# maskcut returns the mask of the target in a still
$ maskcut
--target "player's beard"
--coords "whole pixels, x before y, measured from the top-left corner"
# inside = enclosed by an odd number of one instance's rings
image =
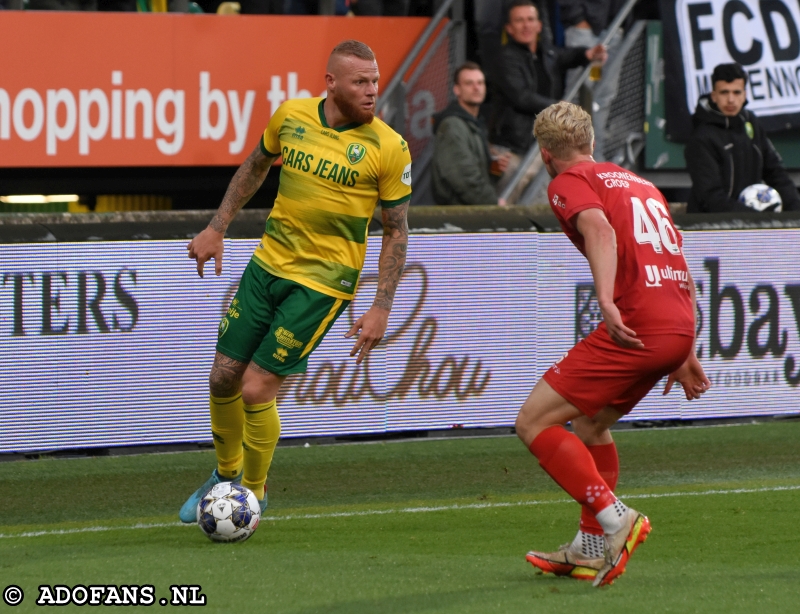
[[[333,100],[342,114],[349,119],[360,124],[370,124],[374,118],[374,110],[365,110],[341,93],[333,91]]]

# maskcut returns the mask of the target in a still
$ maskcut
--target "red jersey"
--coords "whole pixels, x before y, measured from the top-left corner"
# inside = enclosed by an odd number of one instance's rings
[[[592,208],[601,209],[615,231],[617,246],[617,268],[614,291],[614,300],[624,323],[638,334],[674,333],[693,336],[695,329],[693,308],[689,287],[688,268],[682,252],[682,236],[675,228],[664,197],[652,183],[612,163],[587,162],[579,164],[560,174],[551,182],[548,191],[551,206],[568,238],[586,256],[584,240],[575,226],[577,213]]]

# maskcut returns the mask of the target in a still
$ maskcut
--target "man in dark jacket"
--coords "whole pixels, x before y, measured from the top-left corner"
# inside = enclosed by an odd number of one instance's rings
[[[510,148],[517,155],[523,156],[534,142],[532,130],[536,114],[560,99],[564,92],[564,74],[567,69],[587,65],[590,61],[605,62],[608,54],[603,46],[566,48],[552,48],[538,40],[542,25],[535,5],[529,0],[515,0],[508,8],[505,28],[510,40],[502,50],[501,64],[503,69],[498,80],[490,142]]]
[[[467,62],[455,71],[453,89],[456,99],[444,110],[434,116],[434,131],[435,137],[432,170],[432,185],[435,202],[440,205],[461,204],[496,204],[498,199],[490,173],[491,158],[485,127],[478,114],[486,93],[484,74],[475,62]],[[500,170],[504,167],[503,158],[499,158]]]
[[[712,73],[712,93],[701,96],[693,118],[694,130],[685,150],[685,156],[692,183],[687,209],[689,213],[711,212],[754,211],[738,201],[739,195],[744,188],[752,184],[765,183],[776,189],[781,196],[783,211],[800,210],[800,199],[796,188],[782,165],[782,161],[754,114],[744,108],[746,101],[745,89],[747,74],[739,64],[719,64]]]

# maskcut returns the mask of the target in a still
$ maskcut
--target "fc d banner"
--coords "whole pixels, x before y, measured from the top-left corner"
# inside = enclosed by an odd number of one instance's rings
[[[800,3],[796,0],[660,0],[664,30],[665,83],[667,95],[667,133],[673,140],[685,141],[691,132],[691,116],[701,95],[712,91],[711,75],[715,66],[722,63],[739,62],[748,74],[747,93],[747,108],[756,114],[767,131],[778,131],[800,126]]]

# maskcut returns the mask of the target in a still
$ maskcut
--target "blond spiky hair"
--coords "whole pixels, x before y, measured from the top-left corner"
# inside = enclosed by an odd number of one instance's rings
[[[540,147],[548,150],[556,159],[569,160],[576,154],[592,154],[594,135],[591,116],[579,106],[565,101],[562,101],[551,105],[538,114],[534,123],[533,131]]]

